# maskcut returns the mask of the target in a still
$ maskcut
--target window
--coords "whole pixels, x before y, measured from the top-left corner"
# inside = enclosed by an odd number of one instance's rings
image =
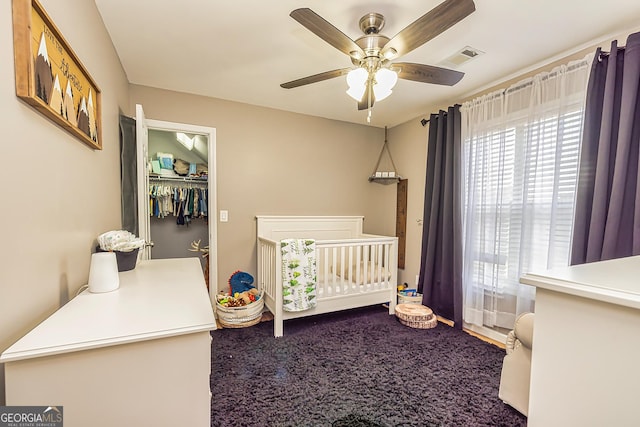
[[[588,61],[584,60],[536,77],[510,88],[467,103],[462,109],[464,156],[464,187],[463,216],[464,228],[463,283],[465,299],[465,321],[476,325],[511,327],[520,312],[533,311],[534,289],[519,283],[520,276],[527,271],[568,265],[583,114],[584,95],[588,74]]]

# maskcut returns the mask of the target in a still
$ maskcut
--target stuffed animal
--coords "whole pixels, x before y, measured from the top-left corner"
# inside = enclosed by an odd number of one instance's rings
[[[248,273],[240,271],[236,271],[229,277],[230,293],[231,295],[235,295],[237,293],[241,293],[255,288],[252,284],[254,280],[252,276]]]
[[[259,292],[256,288],[252,288],[248,290],[243,292],[237,292],[232,295],[227,294],[220,292],[216,297],[217,303],[225,307],[241,307],[252,303],[259,299]]]

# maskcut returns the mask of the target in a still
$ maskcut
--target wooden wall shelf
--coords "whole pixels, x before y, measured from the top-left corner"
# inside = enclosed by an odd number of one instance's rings
[[[375,176],[370,176],[368,179],[369,182],[374,182],[387,185],[397,183],[403,178],[399,176],[391,177],[378,177],[374,175]]]
[[[387,185],[397,183],[403,178],[398,175],[391,153],[388,147],[387,134],[387,128],[385,125],[385,136],[384,143],[381,150],[375,167],[373,173],[369,176],[368,181],[371,182],[375,182]],[[385,151],[386,149],[390,161],[394,171],[378,172],[378,170],[382,157]],[[379,175],[387,175],[391,172],[394,176],[392,177]]]

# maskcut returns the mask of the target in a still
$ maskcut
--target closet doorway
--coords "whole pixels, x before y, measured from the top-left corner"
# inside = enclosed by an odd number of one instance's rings
[[[154,245],[146,247],[141,255],[142,259],[200,257],[204,269],[208,271],[209,295],[213,303],[217,287],[217,241],[215,159],[216,136],[214,128],[178,123],[146,119],[142,106],[138,104],[136,108],[136,144],[139,236]],[[193,241],[200,242],[200,248],[209,247],[208,259],[202,258],[202,252],[191,251]]]

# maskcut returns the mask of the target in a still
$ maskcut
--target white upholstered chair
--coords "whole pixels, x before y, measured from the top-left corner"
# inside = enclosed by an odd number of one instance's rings
[[[528,415],[529,394],[534,317],[534,313],[524,313],[517,318],[513,330],[509,332],[506,342],[506,356],[504,357],[499,390],[499,398],[507,404],[511,406],[523,414]]]

